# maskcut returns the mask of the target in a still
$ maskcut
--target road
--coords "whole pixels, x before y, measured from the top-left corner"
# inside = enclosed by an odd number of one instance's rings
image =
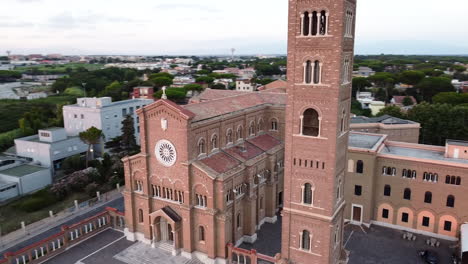
[[[77,215],[71,219],[60,225],[47,229],[39,235],[36,235],[24,241],[13,246],[8,247],[8,245],[0,247],[0,256],[7,252],[14,252],[44,239],[61,231],[61,225],[71,225],[80,221],[86,219],[95,215],[103,211],[107,207],[112,207],[117,209],[123,212],[124,210],[124,201],[122,196],[113,201],[105,203],[100,205],[94,209],[86,213],[79,215]]]

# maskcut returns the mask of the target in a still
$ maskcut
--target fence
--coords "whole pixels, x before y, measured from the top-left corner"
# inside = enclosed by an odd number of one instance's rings
[[[228,247],[228,264],[279,264],[281,259],[281,254],[279,253],[274,256],[276,257],[271,257],[266,255],[260,254],[255,250],[248,250],[234,247],[230,242],[227,247]]]
[[[108,228],[112,227],[118,229],[123,229],[125,224],[124,219],[124,214],[113,208],[107,207],[105,211],[70,226],[62,226],[61,231],[58,233],[31,245],[15,252],[8,252],[4,254],[4,258],[0,260],[0,264],[32,264],[42,262],[59,254],[64,251],[69,247],[94,235]]]

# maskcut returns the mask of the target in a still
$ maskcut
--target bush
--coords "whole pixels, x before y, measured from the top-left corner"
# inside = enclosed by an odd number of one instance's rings
[[[24,199],[19,202],[14,206],[18,209],[28,213],[37,211],[53,204],[57,202],[57,200],[55,196],[46,189],[39,191]]]
[[[93,182],[93,183],[88,184],[85,188],[85,192],[91,197],[96,197],[96,193],[98,190],[98,186],[99,188],[98,184]]]
[[[62,168],[66,174],[71,173],[75,171],[81,170],[85,168],[85,158],[80,155],[75,155],[65,159],[62,163]]]
[[[15,138],[19,138],[26,135],[20,130],[22,129],[16,129],[4,133],[0,133],[0,151],[4,151],[10,147],[14,145],[14,140]]]

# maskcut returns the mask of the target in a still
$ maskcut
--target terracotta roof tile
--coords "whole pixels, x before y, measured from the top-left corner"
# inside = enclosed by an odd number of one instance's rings
[[[243,144],[235,146],[225,150],[224,151],[235,158],[241,161],[246,161],[258,156],[265,152],[261,150],[261,149],[252,144],[247,141],[246,140]]]
[[[265,134],[248,140],[249,142],[258,147],[264,151],[267,151],[281,144],[281,141],[268,134]]]
[[[237,160],[222,152],[218,153],[208,157],[201,160],[200,161],[205,165],[209,167],[218,173],[223,173],[241,164],[238,160]]]
[[[261,93],[253,92],[249,93],[243,92],[240,95],[227,97],[183,106],[186,110],[195,114],[193,121],[199,121],[231,113],[266,104],[275,104],[286,105],[287,94],[277,93]]]

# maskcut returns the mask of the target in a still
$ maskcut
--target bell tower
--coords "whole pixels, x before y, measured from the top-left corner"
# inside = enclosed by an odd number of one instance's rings
[[[349,121],[351,98],[351,87],[353,64],[356,0],[289,0],[288,59],[288,101],[286,111],[286,118],[284,196],[284,204],[282,230],[282,256],[291,262],[305,264],[346,263],[346,255],[343,249],[343,211],[345,207],[344,194],[344,180],[348,142]]]

